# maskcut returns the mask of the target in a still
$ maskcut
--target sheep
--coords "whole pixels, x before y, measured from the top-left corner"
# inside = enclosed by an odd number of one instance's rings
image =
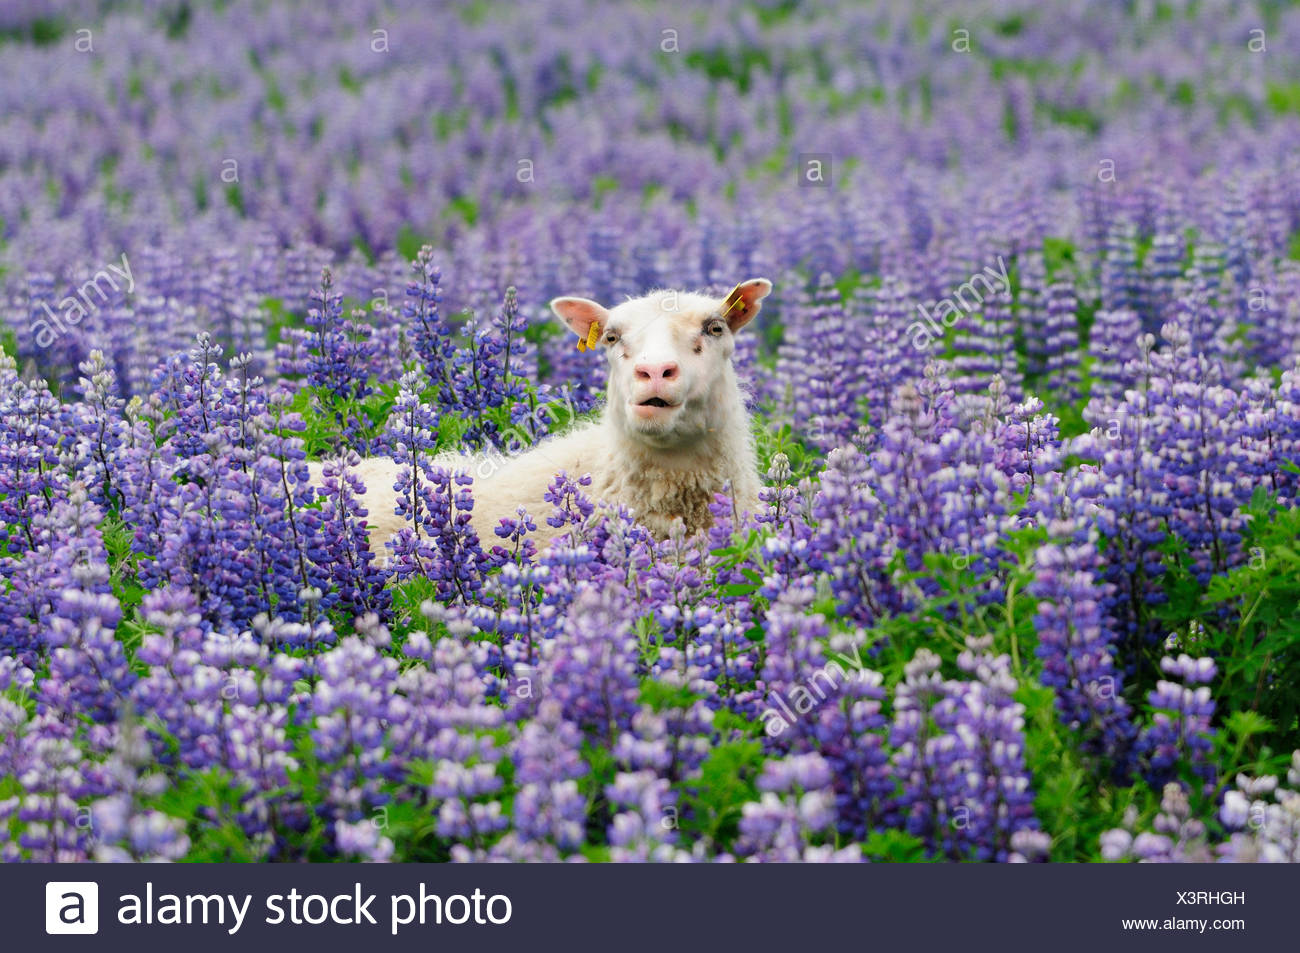
[[[543,495],[559,470],[574,478],[590,473],[592,499],[623,506],[658,539],[666,538],[678,518],[691,536],[711,526],[710,504],[727,483],[739,512],[752,512],[758,504],[759,481],[750,424],[733,363],[735,335],[756,316],[773,285],[757,277],[742,283],[723,299],[695,293],[660,290],[607,309],[586,297],[559,297],[550,302],[551,311],[579,338],[578,350],[601,350],[608,365],[607,400],[598,418],[576,426],[504,461],[481,457],[438,458],[437,463],[467,470],[474,478],[472,524],[485,545],[495,541],[494,530],[502,518],[515,518],[521,506],[533,516],[538,528],[533,537],[542,547],[559,533],[542,519],[551,510]],[[363,460],[356,469],[366,487],[364,498],[372,548],[379,553],[404,524],[395,511],[396,462],[384,456]]]

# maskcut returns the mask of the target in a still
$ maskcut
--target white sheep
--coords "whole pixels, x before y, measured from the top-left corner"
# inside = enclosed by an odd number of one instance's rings
[[[674,520],[680,517],[689,535],[707,528],[712,521],[708,506],[727,482],[740,512],[751,512],[758,503],[759,480],[749,421],[732,361],[736,333],[756,316],[773,285],[759,277],[742,283],[724,299],[686,292],[656,291],[608,309],[584,297],[560,297],[551,301],[551,309],[579,338],[579,349],[602,350],[608,365],[607,401],[600,416],[510,458],[473,457],[441,458],[436,462],[466,470],[474,478],[472,524],[486,547],[498,541],[493,532],[502,518],[515,518],[521,506],[531,514],[538,528],[534,537],[541,545],[559,533],[544,521],[552,508],[543,495],[559,470],[574,478],[590,473],[593,479],[588,492],[593,499],[623,505],[658,538],[666,537]],[[364,498],[372,548],[379,553],[404,524],[394,507],[398,464],[388,457],[364,459],[356,469],[367,489]]]

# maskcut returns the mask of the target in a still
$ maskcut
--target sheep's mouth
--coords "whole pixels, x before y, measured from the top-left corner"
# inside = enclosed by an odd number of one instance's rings
[[[655,396],[641,402],[637,406],[649,407],[666,408],[674,406],[662,398]]]

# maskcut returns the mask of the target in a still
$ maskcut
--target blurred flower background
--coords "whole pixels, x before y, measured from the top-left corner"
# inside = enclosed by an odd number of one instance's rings
[[[1294,508],[1300,457],[1300,7],[1196,0],[627,4],[86,0],[58,5],[19,0],[0,10],[0,850],[5,860],[1300,860],[1300,512]],[[469,526],[474,479],[433,465],[444,449],[519,450],[599,406],[603,373],[546,312],[558,293],[612,302],[658,287],[727,289],[758,274],[777,286],[738,349],[766,480],[763,513],[741,518],[721,496],[708,538],[654,541],[629,516],[589,501],[581,474],[557,474],[545,512],[523,513],[483,540]],[[399,461],[406,528],[387,553],[369,551],[355,462],[375,453]],[[529,537],[542,521],[570,533],[541,553]]]

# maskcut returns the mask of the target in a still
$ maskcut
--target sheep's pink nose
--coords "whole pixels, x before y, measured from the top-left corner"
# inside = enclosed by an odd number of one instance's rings
[[[673,380],[678,376],[679,365],[673,361],[666,363],[637,363],[634,369],[638,380],[657,382],[663,380]]]

